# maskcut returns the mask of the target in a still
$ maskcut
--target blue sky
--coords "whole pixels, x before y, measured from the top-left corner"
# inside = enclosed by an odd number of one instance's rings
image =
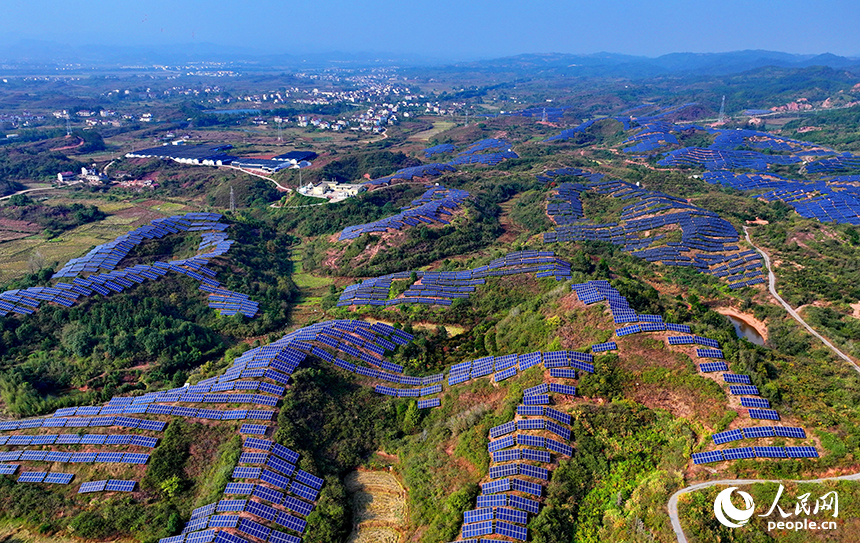
[[[322,0],[295,2],[280,0],[223,1],[219,0],[85,0],[81,2],[58,2],[54,0],[3,0],[3,16],[0,20],[0,45],[19,39],[37,39],[73,45],[92,44],[141,46],[207,43],[274,53],[395,52],[458,60],[541,52],[582,53],[607,52],[652,56],[673,52],[711,52],[764,49],[794,53],[860,55],[860,5],[857,1],[737,0],[643,2],[620,0],[583,1],[439,0],[420,2],[385,0],[360,1]]]

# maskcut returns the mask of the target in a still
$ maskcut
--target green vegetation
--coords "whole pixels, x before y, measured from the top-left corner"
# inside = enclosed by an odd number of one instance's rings
[[[250,126],[250,116],[214,115],[202,99],[170,96],[173,84],[154,76],[124,95],[110,96],[114,82],[76,81],[80,94],[96,88],[104,104],[144,104],[159,121],[77,131],[70,137],[49,126],[24,130],[0,147],[0,195],[23,189],[21,181],[46,180],[95,159],[103,171],[111,155],[165,140],[167,130],[183,140],[231,142],[237,154],[269,155],[312,145],[321,159],[302,173],[302,181],[357,181],[421,163],[426,138],[463,146],[488,136],[510,140],[521,157],[494,166],[468,165],[431,181],[472,194],[445,225],[425,225],[338,242],[335,237],[343,228],[393,215],[427,189],[420,180],[374,190],[336,204],[300,208],[320,200],[279,192],[272,182],[229,169],[185,166],[166,161],[118,158],[109,169],[133,179],[156,179],[159,187],[143,194],[116,187],[67,191],[60,201],[18,194],[0,207],[0,219],[33,223],[42,236],[59,245],[64,232],[140,224],[167,210],[224,212],[234,246],[210,264],[222,288],[246,294],[261,304],[258,318],[223,317],[210,308],[196,281],[174,274],[104,297],[90,295],[69,309],[46,304],[31,316],[0,316],[0,404],[8,418],[44,414],[60,407],[101,403],[116,394],[136,395],[218,376],[242,353],[309,324],[337,318],[380,319],[415,335],[415,340],[384,355],[411,375],[427,375],[478,357],[565,349],[587,351],[592,344],[612,340],[615,326],[603,303],[583,308],[571,293],[570,283],[606,278],[637,311],[692,325],[694,333],[718,340],[732,371],[747,375],[788,424],[806,427],[808,440],[822,455],[814,460],[740,461],[716,465],[714,477],[802,477],[854,470],[860,435],[860,380],[785,315],[760,288],[730,291],[721,280],[686,269],[653,265],[604,242],[543,244],[539,236],[553,227],[544,210],[553,185],[581,180],[563,176],[544,186],[533,175],[564,166],[586,168],[688,200],[740,226],[758,218],[770,222],[749,227],[776,262],[781,294],[801,310],[809,322],[852,355],[860,357],[858,318],[851,316],[860,297],[860,235],[857,228],[802,220],[787,205],[753,200],[746,194],[703,182],[698,169],[670,170],[657,167],[655,157],[639,159],[615,151],[629,135],[616,120],[603,119],[566,142],[542,143],[561,130],[647,100],[718,102],[722,94],[739,108],[804,98],[819,101],[842,92],[849,101],[857,74],[823,68],[767,69],[704,82],[692,75],[640,82],[521,77],[516,86],[473,74],[454,85],[435,77],[426,99],[452,98],[474,111],[496,113],[516,101],[572,103],[556,126],[506,115],[463,126],[455,117],[421,117],[390,126],[387,136],[290,130],[285,142],[275,141],[269,126]],[[556,456],[541,512],[529,524],[535,542],[671,541],[674,537],[664,508],[669,494],[712,473],[689,463],[690,452],[711,449],[710,434],[749,423],[721,382],[698,372],[691,351],[668,346],[660,336],[642,334],[619,339],[620,350],[595,357],[595,373],[580,373],[576,398],[559,397],[553,406],[573,416],[573,457]],[[343,479],[356,468],[392,469],[408,489],[404,539],[424,543],[454,540],[489,473],[488,430],[513,418],[524,388],[546,381],[545,367],[536,367],[499,384],[484,378],[444,390],[439,408],[419,411],[415,399],[382,397],[367,386],[373,382],[311,357],[295,372],[280,409],[273,439],[301,454],[299,467],[326,480],[307,529],[307,542],[344,542],[355,523]],[[0,476],[0,521],[26,525],[45,537],[102,540],[125,537],[148,543],[180,532],[192,509],[220,499],[243,449],[236,422],[204,423],[173,418],[144,470],[134,471],[142,490],[132,496],[77,496],[70,490],[19,484]],[[571,264],[572,280],[561,282],[528,274],[489,278],[468,297],[449,306],[335,307],[343,288],[363,278],[407,270],[458,271],[481,266],[514,250],[551,250]],[[781,133],[854,149],[858,107],[806,116],[786,125]],[[771,541],[770,534],[720,529],[710,513],[715,489],[692,494],[680,503],[690,540]],[[191,232],[148,241],[133,249],[121,266],[192,257],[200,237]],[[738,339],[731,324],[713,309],[727,307],[750,313],[769,327],[766,348]],[[595,222],[615,222],[628,202],[588,192],[582,196],[586,215]],[[305,78],[257,76],[224,82],[219,101],[252,94],[260,81],[301,86]],[[20,271],[2,289],[48,286],[59,262],[34,260],[28,275]],[[260,115],[349,115],[354,105],[291,104]],[[680,134],[681,145],[709,145],[714,135],[693,128]],[[843,509],[856,510],[857,485],[845,483]],[[294,188],[300,172],[277,173],[273,179]],[[393,282],[389,295],[400,296],[417,277]],[[770,172],[798,177],[801,166],[775,167]],[[663,228],[664,241],[682,241],[679,229]],[[359,81],[322,79],[321,89]],[[690,120],[716,114],[700,105]],[[767,492],[755,488],[756,501],[766,502]],[[239,211],[227,213],[233,193]],[[817,125],[822,131],[792,132]]]
[[[0,149],[0,177],[6,183],[10,180],[27,180],[52,181],[56,180],[57,173],[68,171],[74,171],[79,172],[83,164],[77,161],[70,159],[60,152],[45,152],[17,147],[6,149]],[[17,187],[7,185],[6,193],[11,192],[10,188]]]
[[[47,237],[54,237],[67,230],[86,224],[103,220],[107,215],[94,205],[86,205],[79,203],[50,205],[38,204],[25,194],[16,194],[9,199],[9,204],[0,208],[0,218],[6,218],[14,220],[34,223],[42,227]]]

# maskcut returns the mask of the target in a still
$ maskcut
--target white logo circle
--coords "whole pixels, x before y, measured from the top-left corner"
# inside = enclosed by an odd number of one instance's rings
[[[737,490],[737,487],[730,487],[720,492],[717,496],[714,503],[714,512],[718,521],[725,526],[731,528],[738,528],[748,523],[749,520],[753,514],[755,506],[752,497],[747,493],[739,490],[738,493],[744,500],[744,509],[738,509],[732,503],[730,498],[733,491]]]

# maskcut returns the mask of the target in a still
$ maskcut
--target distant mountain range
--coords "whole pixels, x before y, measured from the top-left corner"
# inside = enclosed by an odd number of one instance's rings
[[[484,61],[456,64],[457,67],[481,70],[550,71],[572,76],[610,76],[643,77],[676,74],[707,75],[728,75],[770,66],[785,68],[803,68],[813,66],[825,66],[836,69],[860,69],[860,58],[842,57],[828,53],[817,55],[800,55],[760,50],[746,50],[736,52],[714,53],[674,53],[653,58],[607,53],[580,55],[554,53],[546,54],[526,54]]]
[[[486,60],[454,63],[441,59],[398,53],[333,52],[309,54],[275,53],[204,43],[195,43],[170,46],[70,46],[48,41],[4,39],[0,36],[0,63],[35,66],[77,64],[87,67],[115,67],[131,65],[184,65],[198,63],[232,63],[244,71],[293,70],[333,67],[351,67],[388,66],[445,68],[482,71],[549,72],[573,76],[600,77],[650,77],[675,74],[706,75],[728,75],[770,66],[785,68],[799,68],[819,66],[860,71],[860,58],[843,57],[828,53],[816,55],[801,55],[761,50],[749,50],[719,53],[673,53],[653,58],[602,52],[585,55],[557,53],[529,54]]]

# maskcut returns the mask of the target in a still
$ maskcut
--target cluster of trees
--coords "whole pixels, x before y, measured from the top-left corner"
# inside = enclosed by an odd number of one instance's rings
[[[9,205],[0,209],[0,216],[34,223],[44,228],[46,235],[53,237],[64,231],[74,228],[81,225],[103,220],[107,215],[94,205],[87,205],[79,203],[50,205],[37,203],[25,194],[16,194],[10,198]]]
[[[285,209],[281,211],[283,226],[301,236],[306,237],[336,233],[348,226],[372,222],[399,213],[401,207],[407,205],[426,190],[420,186],[402,184],[370,192],[340,202],[320,207]],[[319,203],[316,199],[313,203]]]
[[[0,179],[15,180],[55,180],[58,172],[69,171],[80,171],[83,164],[67,157],[59,152],[40,152],[24,148],[13,148],[11,149],[0,149]]]
[[[352,154],[329,163],[322,167],[319,173],[319,179],[334,179],[344,182],[353,182],[360,181],[365,174],[373,178],[383,177],[391,174],[400,169],[422,164],[419,160],[412,158],[401,152],[394,152],[383,150],[377,150],[368,153]]]

